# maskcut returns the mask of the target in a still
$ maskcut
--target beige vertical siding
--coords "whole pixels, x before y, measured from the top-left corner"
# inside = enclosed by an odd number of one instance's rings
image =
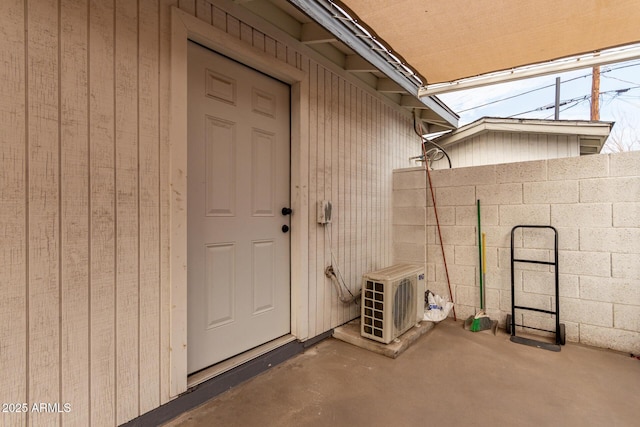
[[[579,156],[580,152],[579,140],[577,135],[554,135],[531,133],[520,133],[498,132],[491,131],[462,141],[446,149],[451,159],[453,168],[464,167],[548,159]],[[434,169],[448,169],[448,163],[445,159],[432,164]]]
[[[71,403],[70,414],[0,414],[1,425],[109,426],[124,423],[168,401],[171,370],[169,352],[170,326],[169,239],[170,228],[169,85],[170,7],[174,0],[8,0],[0,2],[1,35],[0,40],[0,140],[2,151],[0,158],[0,370],[0,402]],[[391,170],[408,165],[408,157],[418,153],[419,145],[411,130],[410,115],[350,78],[302,53],[301,45],[290,45],[250,26],[226,11],[234,8],[230,2],[179,1],[180,8],[252,46],[307,73],[309,136],[309,337],[319,334],[358,316],[357,307],[342,305],[324,271],[333,257],[352,292],[359,288],[362,273],[391,263]],[[326,229],[316,224],[316,201],[330,199],[334,207],[333,224]]]

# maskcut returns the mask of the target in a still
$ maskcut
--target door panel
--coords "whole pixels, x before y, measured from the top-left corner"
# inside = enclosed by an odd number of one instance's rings
[[[281,214],[281,208],[290,205],[290,183],[290,90],[289,86],[200,46],[189,42],[188,111],[188,317],[188,372],[192,373],[284,335],[290,332],[290,235],[282,231],[283,224],[289,226],[289,217]]]

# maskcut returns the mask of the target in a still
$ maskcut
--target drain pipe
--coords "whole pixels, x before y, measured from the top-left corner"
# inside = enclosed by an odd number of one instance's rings
[[[349,304],[355,301],[360,300],[361,294],[361,289],[359,289],[357,293],[353,294],[349,291],[350,296],[345,296],[343,288],[340,284],[333,268],[330,264],[325,270],[325,276],[331,280],[338,294],[338,297],[341,302],[345,304]]]

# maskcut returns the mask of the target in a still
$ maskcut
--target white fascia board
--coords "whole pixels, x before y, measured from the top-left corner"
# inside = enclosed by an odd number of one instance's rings
[[[436,139],[435,141],[443,146],[450,146],[468,138],[479,135],[486,132],[492,131],[522,133],[530,133],[564,135],[576,135],[582,137],[607,138],[613,125],[613,122],[547,121],[536,120],[528,121],[520,119],[482,118],[464,126],[453,132]]]
[[[502,83],[581,69],[614,63],[628,61],[640,58],[640,43],[621,47],[603,50],[589,54],[576,56],[494,72],[447,82],[428,84],[420,88],[418,92],[419,96],[425,96],[434,95]]]

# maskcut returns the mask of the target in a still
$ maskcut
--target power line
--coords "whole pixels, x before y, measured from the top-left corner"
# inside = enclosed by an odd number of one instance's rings
[[[555,86],[556,83],[536,88],[504,98],[488,102],[483,104],[458,111],[458,115],[459,114],[476,109],[501,102],[515,98]],[[640,61],[636,63],[627,64],[617,67],[608,67],[600,72],[601,74],[610,72],[616,70],[632,67],[640,65]],[[591,73],[589,73],[566,80],[560,83],[563,84],[571,82],[580,79],[591,76]],[[618,78],[607,76],[603,76],[610,78],[616,79]],[[634,82],[626,82],[632,84],[639,84]],[[625,80],[617,79],[623,81]]]
[[[512,115],[506,118],[511,118],[522,115],[538,111],[544,111],[555,107],[555,102],[554,104],[550,104],[527,111]],[[566,100],[562,100],[558,105],[563,106],[575,102],[579,103],[586,100],[590,98],[590,94]],[[601,92],[600,91],[599,95],[603,95],[613,93],[617,96],[623,93],[627,92],[631,90],[640,88],[640,84],[638,86]]]
[[[630,81],[626,80],[611,76],[603,76],[603,77],[620,81],[625,83],[637,85],[640,85],[640,83]]]

